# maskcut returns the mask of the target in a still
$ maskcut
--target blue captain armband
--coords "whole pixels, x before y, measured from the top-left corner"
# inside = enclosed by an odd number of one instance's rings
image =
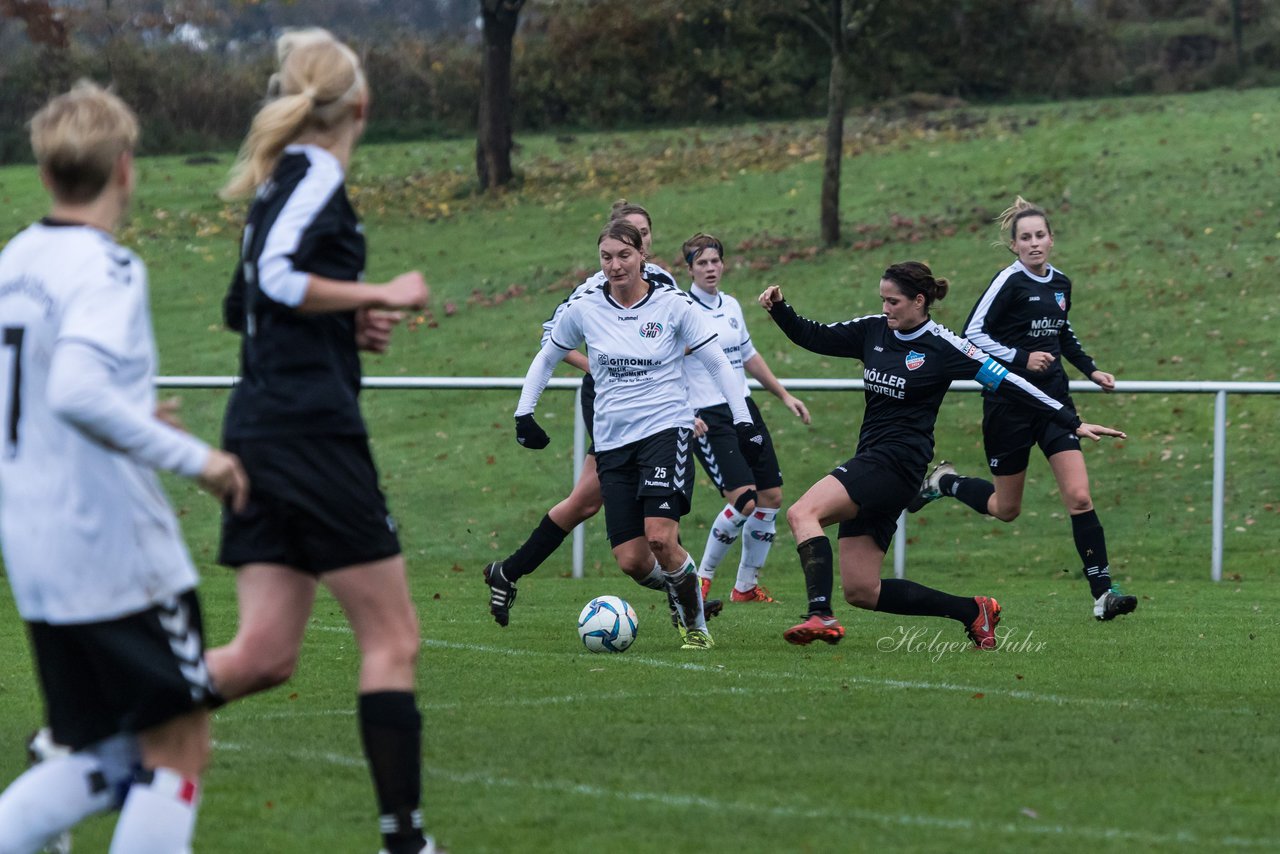
[[[1008,374],[1008,369],[992,358],[988,358],[975,377],[976,381],[986,389],[990,391],[995,391],[1003,381]]]

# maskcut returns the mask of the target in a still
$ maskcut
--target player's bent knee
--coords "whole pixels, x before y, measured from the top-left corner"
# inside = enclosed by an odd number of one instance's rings
[[[249,659],[244,666],[245,681],[251,685],[253,691],[264,690],[278,686],[288,681],[295,672],[298,660],[297,652],[286,652],[252,657],[242,655],[241,660]]]
[[[794,532],[798,527],[802,527],[807,523],[816,521],[816,517],[805,509],[802,505],[793,505],[786,511],[786,518],[789,526]]]
[[[651,552],[661,562],[663,557],[671,552],[671,543],[664,539],[654,538],[648,538],[647,543]]]
[[[1082,493],[1063,496],[1064,503],[1070,516],[1079,515],[1088,512],[1094,508],[1089,494],[1087,491]]]
[[[1021,512],[1021,505],[1016,505],[1008,506],[996,505],[991,514],[994,518],[1007,523],[1012,522],[1020,516]]]
[[[376,649],[369,650],[362,656],[362,670],[378,674],[395,674],[413,670],[416,665],[418,652],[416,644],[411,647],[400,643],[384,644]]]
[[[878,601],[879,588],[878,581],[875,586],[857,585],[845,588],[844,597],[847,603],[857,608],[870,610],[875,608]]]
[[[638,560],[622,560],[620,559],[618,563],[620,570],[635,581],[641,584],[648,579],[653,570],[652,559],[643,562]]]

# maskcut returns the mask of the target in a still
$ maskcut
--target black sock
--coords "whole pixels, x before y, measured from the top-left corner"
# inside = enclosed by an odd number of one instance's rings
[[[681,619],[686,629],[697,628],[696,621],[701,608],[699,581],[690,559],[686,559],[686,564],[678,574],[667,576],[667,585],[669,600],[675,603],[680,611]]]
[[[973,598],[951,595],[906,579],[889,578],[881,580],[879,599],[874,610],[902,615],[947,617],[960,621],[967,627],[978,617],[978,606]]]
[[[382,691],[360,694],[358,698],[359,726],[379,805],[380,823],[385,848],[389,854],[416,854],[425,843],[420,810],[421,788],[421,718],[412,692]]]
[[[833,616],[832,606],[833,572],[833,554],[829,540],[824,536],[817,536],[799,544],[797,548],[804,572],[808,601],[809,615]]]
[[[1075,545],[1083,564],[1083,572],[1090,586],[1092,596],[1096,599],[1108,591],[1112,585],[1106,548],[1104,531],[1095,511],[1091,509],[1084,513],[1071,516],[1071,520]]]
[[[560,528],[545,513],[538,526],[525,541],[507,558],[503,561],[502,574],[510,582],[514,583],[517,579],[534,571],[553,553],[557,550],[569,533]]]
[[[953,475],[944,475],[939,480],[939,489],[943,494],[952,496],[981,514],[988,515],[988,500],[995,490],[992,483],[982,478]]]

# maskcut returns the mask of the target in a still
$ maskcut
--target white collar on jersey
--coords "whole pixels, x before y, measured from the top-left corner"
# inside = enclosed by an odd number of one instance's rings
[[[647,290],[641,299],[629,306],[624,307],[615,300],[612,295],[610,283],[606,281],[601,289],[607,301],[616,308],[620,310],[629,311],[638,308],[649,300],[658,286],[656,284],[646,279],[644,281],[647,286]]]
[[[931,318],[927,318],[925,322],[915,329],[910,332],[905,333],[898,330],[893,330],[893,334],[900,340],[907,341],[915,340],[936,327],[936,323]]]
[[[721,307],[723,303],[723,294],[720,292],[713,294],[698,287],[696,283],[691,283],[689,290],[690,297],[697,303],[704,308],[709,309],[713,309]],[[715,300],[714,305],[708,301],[713,299]]]
[[[1033,280],[1040,283],[1046,283],[1050,282],[1057,271],[1051,264],[1046,263],[1046,272],[1042,277],[1035,274],[1022,263],[1021,260],[1016,260],[1011,266],[1020,271]]]

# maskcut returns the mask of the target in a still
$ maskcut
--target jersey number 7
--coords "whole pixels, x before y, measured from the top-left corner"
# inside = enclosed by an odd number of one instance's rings
[[[17,455],[18,427],[21,414],[20,394],[22,375],[22,346],[25,329],[21,327],[5,327],[3,331],[3,345],[14,349],[11,382],[11,393],[9,397],[5,436],[5,456],[10,459]]]

